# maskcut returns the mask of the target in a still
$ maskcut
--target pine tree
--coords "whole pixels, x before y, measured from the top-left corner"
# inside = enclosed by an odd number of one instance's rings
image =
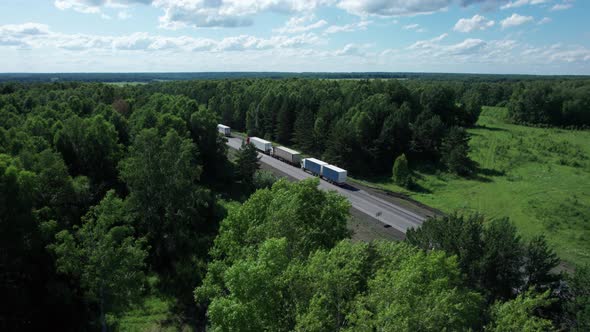
[[[304,151],[308,152],[312,152],[314,147],[314,122],[315,122],[313,113],[308,109],[306,108],[298,114],[296,120],[294,124],[294,140],[297,145]]]
[[[239,177],[244,183],[251,184],[253,180],[254,175],[259,168],[258,160],[259,160],[258,152],[252,143],[242,145],[240,149],[237,154],[237,172]]]
[[[469,135],[465,129],[461,127],[452,127],[447,135],[443,140],[441,146],[441,160],[448,170],[459,175],[468,175],[472,173],[474,167],[474,163],[468,156],[470,148],[469,147]]]

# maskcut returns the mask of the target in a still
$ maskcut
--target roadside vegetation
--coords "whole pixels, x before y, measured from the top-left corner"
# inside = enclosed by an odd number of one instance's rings
[[[469,157],[478,164],[477,172],[469,177],[461,177],[437,170],[417,168],[413,173],[416,186],[411,190],[401,187],[388,177],[359,181],[365,184],[396,192],[402,192],[423,203],[449,213],[454,211],[465,212],[480,212],[491,218],[509,217],[518,227],[519,231],[526,237],[544,234],[562,259],[569,263],[590,264],[590,131],[553,128],[535,128],[509,123],[507,108],[495,107],[484,107],[476,127],[468,130],[471,136]]]

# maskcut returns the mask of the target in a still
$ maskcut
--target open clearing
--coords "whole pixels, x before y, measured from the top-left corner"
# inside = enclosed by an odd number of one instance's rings
[[[479,172],[471,178],[466,179],[444,173],[416,172],[418,191],[408,191],[393,184],[389,178],[375,179],[355,182],[405,194],[418,201],[446,212],[479,212],[490,218],[509,217],[518,227],[524,238],[544,234],[562,259],[567,263],[590,264],[590,131],[575,131],[559,129],[534,128],[511,124],[506,121],[506,108],[484,107],[477,128],[471,129],[471,156],[479,165]]]

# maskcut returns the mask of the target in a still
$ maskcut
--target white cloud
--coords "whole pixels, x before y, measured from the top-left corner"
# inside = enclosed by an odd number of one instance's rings
[[[548,17],[544,17],[544,18],[540,20],[537,24],[540,25],[548,24],[548,23],[552,22],[552,19]]]
[[[517,1],[512,1],[502,6],[501,9],[507,9],[525,6],[526,5],[535,5],[544,4],[549,2],[552,0],[515,0]]]
[[[132,17],[132,15],[128,12],[124,10],[123,11],[119,11],[117,14],[117,18],[120,20],[126,20]]]
[[[479,15],[475,15],[471,18],[462,18],[455,24],[454,29],[456,31],[468,33],[477,30],[485,30],[495,25],[495,21],[486,19],[484,16]]]
[[[309,13],[321,5],[325,3],[331,2],[331,0],[224,0],[154,0],[153,5],[164,10],[164,15],[159,18],[162,27],[175,29],[176,28],[188,26],[199,27],[238,27],[251,25],[253,23],[252,16],[262,12],[274,12],[286,14],[301,13]]]
[[[361,20],[361,21],[354,23],[343,25],[332,25],[325,29],[323,33],[326,34],[331,34],[343,32],[352,32],[360,30],[366,30],[368,26],[373,22],[371,21],[365,20]]]
[[[510,16],[500,22],[501,25],[503,29],[517,26],[530,22],[534,20],[532,16],[524,16],[514,13]]]
[[[469,38],[457,43],[451,44],[442,43],[448,35],[444,34],[440,36],[429,40],[418,41],[408,47],[405,55],[408,59],[416,61],[431,59],[449,63],[460,64],[466,62],[474,62],[483,63],[504,61],[508,54],[512,52],[517,46],[516,41],[510,40],[495,40],[487,41],[480,39]]]
[[[119,51],[154,51],[175,50],[187,52],[214,52],[244,50],[282,49],[303,47],[321,42],[317,34],[309,33],[291,36],[279,35],[268,38],[259,38],[254,36],[244,35],[227,37],[217,40],[206,38],[198,38],[185,36],[177,37],[170,37],[149,34],[144,32],[117,36],[57,33],[52,31],[45,25],[33,23],[28,23],[20,25],[6,25],[0,26],[0,46],[6,46],[28,48],[50,48],[77,51],[87,50],[92,51],[100,50]]]
[[[392,16],[398,16],[424,14],[440,11],[447,8],[453,1],[451,0],[340,0],[337,6],[353,14],[364,16],[365,15]]]
[[[569,9],[573,7],[573,4],[570,2],[572,1],[563,1],[565,2],[558,4],[553,5],[550,10],[553,11],[558,11],[565,10]]]
[[[329,23],[324,20],[318,20],[312,23],[315,19],[315,15],[304,15],[306,16],[292,17],[286,22],[284,26],[274,31],[283,34],[300,33],[321,28],[327,25]]]
[[[338,56],[355,56],[364,57],[368,55],[369,54],[365,51],[373,45],[367,44],[360,44],[350,43],[346,45],[341,49],[332,52],[333,55]]]
[[[437,44],[444,39],[448,37],[448,33],[446,33],[439,35],[440,36],[428,40],[418,41],[407,48],[411,49],[420,49],[431,48],[432,46]]]
[[[153,0],[55,0],[54,3],[55,7],[61,10],[66,10],[70,9],[81,13],[94,14],[101,13],[101,7],[121,8],[125,8],[129,5],[138,4],[150,4]]]

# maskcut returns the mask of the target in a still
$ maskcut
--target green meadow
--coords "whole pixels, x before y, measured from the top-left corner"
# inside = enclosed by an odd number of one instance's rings
[[[395,192],[404,192],[416,200],[446,212],[458,211],[464,213],[479,212],[490,218],[509,217],[518,227],[524,239],[543,233],[565,263],[590,264],[590,131],[576,131],[551,128],[535,128],[511,124],[506,121],[507,109],[485,106],[476,128],[469,130],[472,137],[470,142],[471,150],[470,157],[480,165],[477,174],[470,178],[464,178],[441,172],[415,171],[416,190],[409,191],[397,186],[388,178],[374,179],[359,182]]]

